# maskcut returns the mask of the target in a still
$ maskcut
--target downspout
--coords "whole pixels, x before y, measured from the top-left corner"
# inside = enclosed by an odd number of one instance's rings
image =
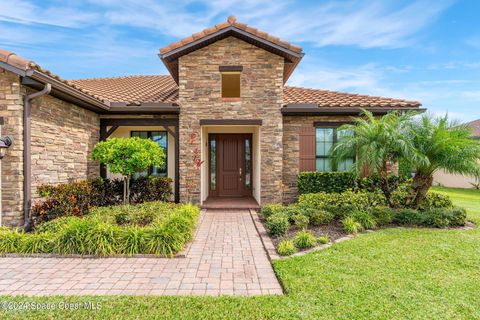
[[[23,165],[24,181],[23,185],[24,193],[24,228],[27,232],[31,229],[30,220],[30,214],[32,201],[31,198],[31,100],[37,98],[46,94],[50,93],[51,89],[51,83],[46,83],[44,88],[40,91],[24,96],[23,130]]]

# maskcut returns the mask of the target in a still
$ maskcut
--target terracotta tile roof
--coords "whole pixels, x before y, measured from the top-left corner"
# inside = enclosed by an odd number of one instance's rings
[[[91,94],[97,95],[113,102],[125,102],[131,105],[138,105],[142,103],[160,102],[167,103],[177,103],[178,99],[178,87],[170,75],[138,75],[132,76],[106,78],[98,78],[75,80],[68,81],[75,86]]]
[[[14,53],[4,49],[0,49],[0,61],[23,71],[35,70],[50,77],[63,83],[84,93],[97,100],[103,103],[108,104],[109,102],[104,100],[101,96],[88,92],[81,87],[77,87],[73,84],[48,70],[43,68],[39,65],[32,61],[19,56]]]
[[[475,137],[480,138],[480,119],[473,121],[466,124],[468,126],[472,129],[474,138]]]
[[[277,37],[270,35],[255,28],[249,26],[243,23],[237,22],[235,16],[229,16],[226,22],[218,24],[213,27],[207,28],[200,32],[194,34],[179,41],[173,43],[165,47],[160,49],[160,54],[165,54],[176,49],[191,43],[197,40],[207,36],[223,29],[233,26],[260,38],[266,40],[284,48],[292,51],[298,53],[302,53],[302,48],[298,46],[292,44]]]
[[[374,96],[355,94],[324,90],[298,87],[290,87],[286,86],[284,90],[284,104],[293,103],[318,104],[319,107],[362,107],[366,108],[373,107],[391,107],[400,108],[404,107],[408,108],[415,107],[419,107],[422,103],[415,101],[411,101],[400,99],[387,98]]]
[[[178,103],[178,88],[171,76],[165,75],[155,75],[143,76],[142,75],[125,77],[88,79],[69,81],[74,85],[81,88],[85,91],[102,97],[111,101],[120,102],[126,102],[129,104],[139,104],[143,102],[155,102]],[[286,86],[284,90],[284,104],[301,103],[318,104],[319,107],[374,107],[420,107],[420,102],[363,95],[344,93],[332,91]]]

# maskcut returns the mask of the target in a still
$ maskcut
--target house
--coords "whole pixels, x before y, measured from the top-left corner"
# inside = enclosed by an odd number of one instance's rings
[[[199,204],[213,203],[217,199],[243,198],[256,204],[292,202],[297,194],[297,176],[300,171],[349,169],[355,159],[348,160],[332,169],[327,152],[336,139],[336,128],[343,123],[348,122],[364,108],[380,116],[392,110],[420,110],[420,102],[289,86],[285,85],[304,55],[302,48],[239,22],[232,16],[224,22],[160,49],[159,55],[170,75],[146,75],[67,81],[31,61],[4,50],[0,50],[0,115],[3,121],[2,134],[14,137],[14,142],[1,162],[2,220],[7,225],[21,225],[30,208],[37,186],[43,183],[57,183],[109,175],[107,170],[88,158],[96,142],[113,137],[139,136],[156,140],[167,151],[168,159],[165,168],[152,168],[149,173],[168,176],[174,180],[175,201],[184,201],[188,198]],[[194,151],[198,152],[204,162],[199,170],[194,167],[192,156]]]
[[[455,174],[449,173],[444,170],[439,170],[433,175],[434,181],[434,185],[438,185],[442,186],[458,188],[472,188],[479,184],[480,182],[479,180],[472,176],[468,176],[459,174]],[[472,137],[475,139],[480,139],[480,119],[464,124],[471,129],[472,133]]]

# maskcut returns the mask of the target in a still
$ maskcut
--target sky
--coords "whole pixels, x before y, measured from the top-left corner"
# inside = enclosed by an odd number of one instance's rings
[[[66,79],[121,76],[137,74],[168,74],[157,55],[159,49],[175,41],[226,20],[229,15],[235,15],[237,20],[303,47],[305,56],[287,83],[290,85],[417,100],[432,113],[441,115],[447,112],[452,119],[469,121],[480,118],[480,5],[480,1],[474,0],[391,1],[383,0],[355,1],[227,0],[187,0],[165,1],[143,0],[94,0],[90,1],[62,0],[0,0],[0,47],[31,60]]]

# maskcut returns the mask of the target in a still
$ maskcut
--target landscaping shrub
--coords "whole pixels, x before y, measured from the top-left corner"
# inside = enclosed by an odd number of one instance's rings
[[[302,230],[297,233],[293,239],[293,242],[295,246],[299,249],[305,249],[313,247],[316,245],[316,240],[313,234],[305,230]]]
[[[424,215],[420,212],[417,210],[411,209],[405,208],[407,209],[401,209],[396,212],[395,216],[393,221],[400,224],[405,225],[422,225],[424,221]]]
[[[303,214],[297,214],[293,216],[294,224],[301,229],[306,229],[309,223],[309,217]]]
[[[367,211],[361,210],[355,210],[350,214],[350,218],[351,217],[362,226],[362,229],[375,229],[377,225],[375,220],[373,216]]]
[[[298,185],[299,195],[303,194],[323,192],[328,193],[340,193],[356,187],[355,175],[351,172],[301,172],[298,177]]]
[[[453,208],[453,203],[449,196],[438,193],[431,191],[430,190],[420,204],[419,210],[424,211],[436,208]],[[392,193],[392,201],[393,207],[398,208],[409,208],[411,200],[411,186],[409,181],[400,185],[395,192]]]
[[[63,217],[42,224],[32,233],[20,232],[14,229],[0,228],[0,253],[42,253],[75,254],[105,256],[116,254],[125,254],[150,253],[165,256],[170,256],[182,250],[187,242],[191,240],[199,212],[198,208],[193,205],[180,205],[158,202],[151,202],[138,205],[104,207],[96,208],[82,218],[73,216]],[[118,216],[124,217],[119,221]]]
[[[282,236],[286,234],[287,233],[290,226],[289,220],[288,216],[284,213],[275,213],[268,218],[266,222],[266,225],[268,233],[273,236]]]
[[[261,215],[265,218],[267,218],[274,214],[283,210],[283,206],[279,204],[266,204],[268,205],[264,205],[261,210]]]
[[[291,240],[283,240],[278,244],[277,249],[278,254],[282,256],[286,256],[291,255],[297,252],[297,250],[294,244]]]
[[[385,206],[377,206],[372,208],[368,211],[372,214],[377,224],[377,225],[382,226],[390,224],[393,221],[395,213],[393,209],[389,207]]]
[[[318,243],[322,244],[326,244],[330,242],[329,236],[328,235],[324,235],[317,238]]]
[[[45,200],[39,202],[34,205],[32,209],[31,218],[34,226],[38,226],[42,222],[49,221],[61,216],[82,216],[88,213],[92,207],[110,206],[122,203],[123,182],[120,180],[97,179],[56,185],[45,184],[40,186],[37,191]],[[131,183],[130,203],[140,203],[148,201],[167,201],[172,194],[171,185],[172,180],[168,178],[156,177],[144,177],[132,180]]]
[[[362,225],[358,222],[352,217],[346,217],[341,221],[343,230],[349,234],[355,234],[363,230]]]
[[[379,175],[369,175],[371,176],[360,178],[358,179],[357,184],[359,189],[371,192],[375,192],[381,190],[381,186],[382,180]],[[388,177],[388,181],[390,189],[393,191],[397,189],[401,180],[399,176],[393,175],[389,175]]]
[[[425,198],[421,203],[419,209],[423,211],[432,210],[432,209],[441,208],[451,208],[453,207],[453,203],[450,198],[446,195],[434,192],[428,192]]]
[[[13,253],[17,252],[20,245],[21,244],[22,234],[18,229],[10,229],[6,227],[0,227],[0,253]]]
[[[333,208],[354,207],[357,209],[364,210],[374,206],[385,205],[386,203],[384,196],[379,192],[359,192],[348,191],[341,193],[328,193],[322,192],[318,193],[304,194],[299,197],[299,205],[318,209]]]
[[[308,208],[304,208],[303,210],[303,214],[308,217],[309,221],[310,224],[314,226],[319,226],[321,225],[330,223],[334,218],[334,213],[324,210],[320,209]]]
[[[19,245],[18,252],[26,254],[39,253],[49,253],[53,251],[54,245],[54,235],[47,233],[37,233],[39,234],[32,233],[24,234]]]
[[[460,226],[464,226],[466,219],[466,210],[463,208],[456,207],[454,208],[435,208],[428,211],[423,212],[424,216],[423,223],[426,225],[440,228]]]

